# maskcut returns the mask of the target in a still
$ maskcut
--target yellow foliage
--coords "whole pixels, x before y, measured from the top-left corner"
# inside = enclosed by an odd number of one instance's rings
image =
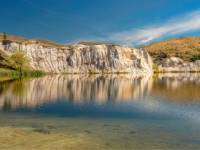
[[[29,62],[30,62],[28,58],[25,53],[18,51],[14,53],[8,58],[8,61],[12,66],[18,70],[23,70],[21,69],[29,68]]]

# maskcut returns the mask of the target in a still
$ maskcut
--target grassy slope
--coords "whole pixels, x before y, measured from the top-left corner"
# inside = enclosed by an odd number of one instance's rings
[[[166,41],[158,42],[152,44],[144,47],[145,48],[149,51],[150,55],[154,58],[154,60],[158,59],[163,56],[163,53],[167,55],[169,57],[173,57],[173,56],[182,58],[182,59],[187,61],[191,61],[192,58],[194,58],[194,56],[200,56],[200,37],[183,37],[185,38],[181,38],[171,39]]]

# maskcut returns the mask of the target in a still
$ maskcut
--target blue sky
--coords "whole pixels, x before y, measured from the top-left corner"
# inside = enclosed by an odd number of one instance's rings
[[[1,10],[0,17],[0,32],[5,32],[30,38],[43,38],[55,41],[61,43],[66,43],[91,40],[96,41],[108,41],[121,44],[124,44],[132,46],[146,44],[156,41],[174,37],[189,36],[200,36],[200,0],[1,0],[0,9]]]

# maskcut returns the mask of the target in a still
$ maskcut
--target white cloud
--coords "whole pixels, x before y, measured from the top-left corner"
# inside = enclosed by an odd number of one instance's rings
[[[128,45],[139,45],[144,44],[163,37],[168,36],[176,35],[178,34],[185,33],[198,30],[200,29],[200,11],[197,11],[190,13],[183,16],[176,17],[169,20],[163,23],[161,23],[153,25],[144,26],[143,28],[139,29],[132,29],[128,31],[124,31],[119,33],[116,33],[110,36],[109,39],[113,41]]]

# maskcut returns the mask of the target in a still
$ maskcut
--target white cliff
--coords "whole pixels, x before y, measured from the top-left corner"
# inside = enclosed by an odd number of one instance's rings
[[[76,44],[65,46],[48,45],[41,42],[28,40],[28,42],[20,42],[12,41],[6,46],[0,41],[0,49],[4,49],[9,55],[16,51],[22,51],[26,53],[29,58],[31,62],[31,66],[33,69],[42,70],[47,72],[58,73],[130,73],[138,75],[150,74],[152,71],[152,62],[151,58],[146,50],[142,49],[138,49],[108,44],[89,44],[85,43],[80,44]]]
[[[156,70],[155,71],[166,73],[169,72],[200,72],[200,60],[195,60],[197,61],[191,62],[185,61],[180,58],[176,57],[169,57],[171,58],[166,58],[161,60],[157,62],[155,62],[157,65],[158,66]]]

